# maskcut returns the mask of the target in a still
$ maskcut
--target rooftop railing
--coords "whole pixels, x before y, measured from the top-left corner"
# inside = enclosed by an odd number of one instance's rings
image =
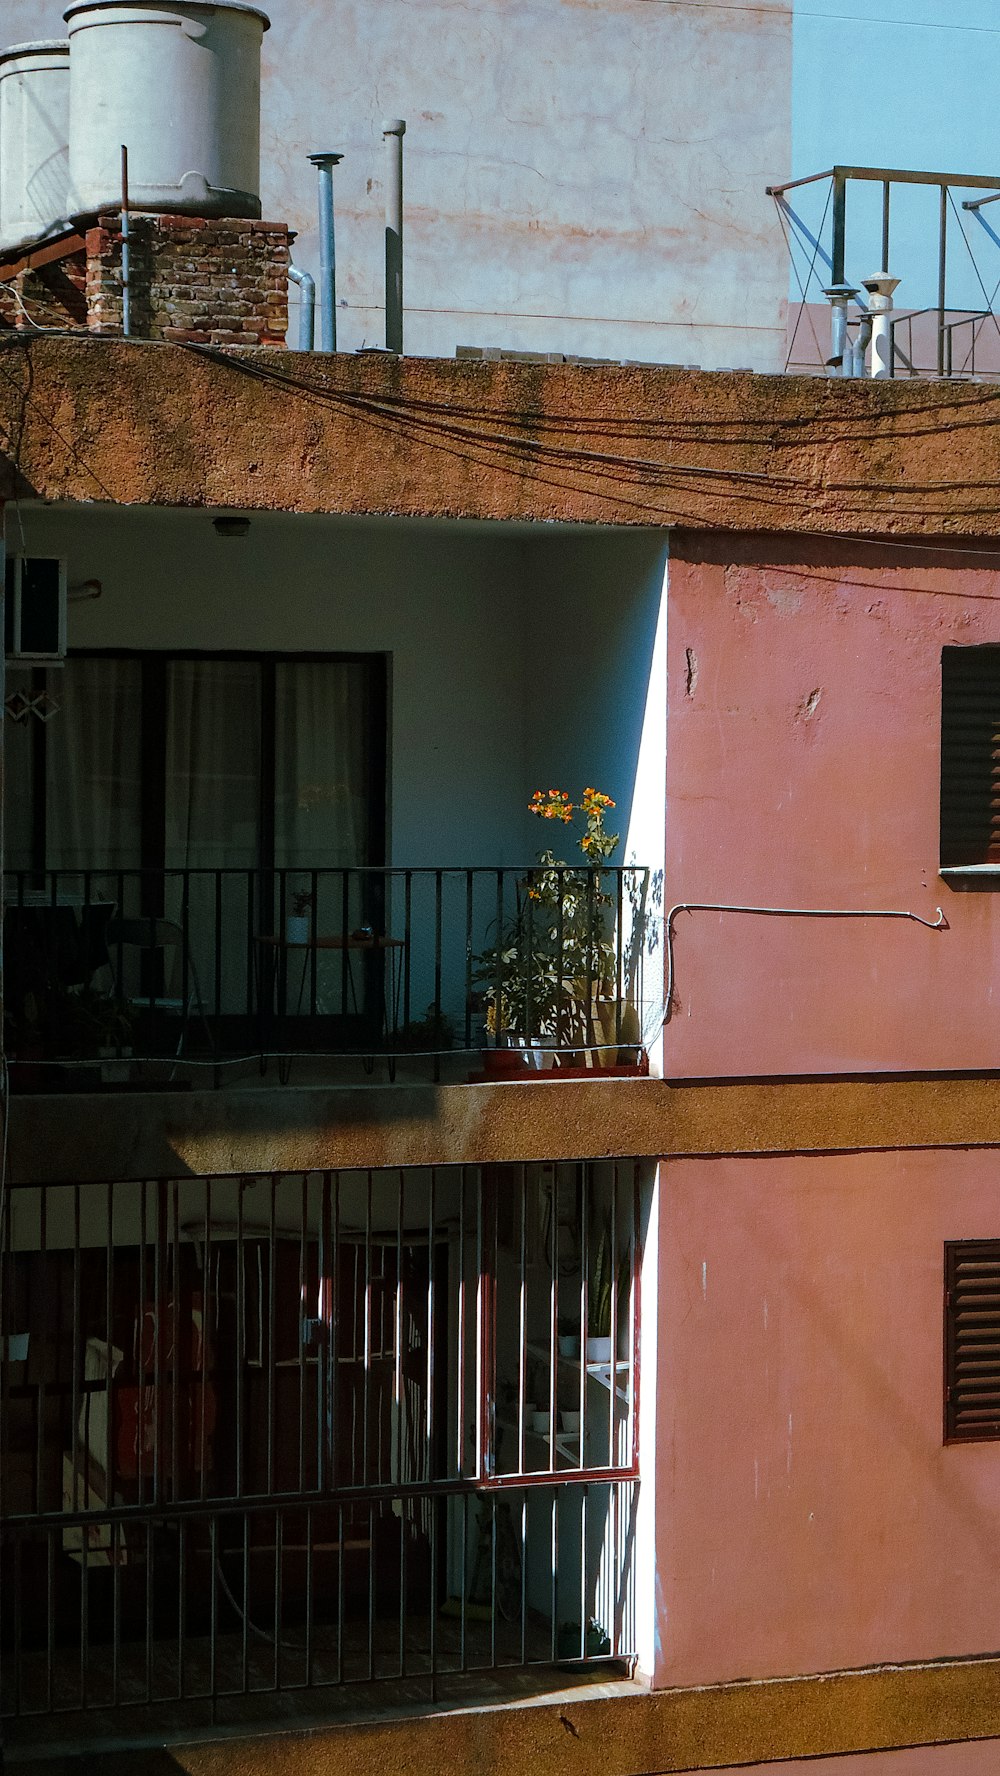
[[[897,187],[924,187],[938,194],[928,251],[936,268],[936,373],[942,377],[956,372],[948,302],[949,277],[954,278],[956,242],[967,274],[971,266],[984,314],[992,316],[993,304],[988,287],[996,278],[984,277],[961,215],[971,215],[983,238],[1000,247],[1000,236],[982,210],[1000,197],[1000,176],[960,174],[894,168],[838,165],[823,171],[765,187],[767,194],[774,199],[786,237],[803,307],[820,296],[824,285],[856,284],[878,271],[892,271],[902,278],[905,299],[906,267],[892,262],[893,190]],[[880,225],[876,233],[869,219],[849,237],[848,188],[853,184],[880,187]],[[788,194],[824,182],[830,182],[819,225],[809,222]],[[907,373],[917,373],[900,340],[895,352],[895,359]],[[793,246],[794,241],[807,268],[803,281]],[[983,194],[956,202],[955,193],[967,191]],[[868,308],[861,290],[855,298],[859,312]],[[859,265],[856,258],[863,249],[866,259]]]

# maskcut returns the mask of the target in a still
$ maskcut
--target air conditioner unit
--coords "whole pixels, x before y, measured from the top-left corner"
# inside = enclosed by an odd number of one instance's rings
[[[8,554],[6,560],[5,601],[5,653],[8,659],[62,664],[66,654],[67,562],[60,558],[23,556]]]

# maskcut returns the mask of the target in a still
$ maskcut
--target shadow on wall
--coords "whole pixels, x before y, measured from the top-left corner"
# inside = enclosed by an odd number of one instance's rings
[[[666,668],[667,540],[665,533],[604,533],[555,537],[525,545],[528,706],[533,713],[525,747],[530,789],[566,788],[575,798],[589,784],[613,796],[616,806],[607,824],[623,838],[613,861],[638,864],[650,871],[649,894],[641,910],[644,1003],[638,1008],[643,1042],[650,1054],[654,1071],[660,1072],[664,975],[663,882],[665,839],[667,686]],[[539,849],[538,825],[525,815],[529,830],[524,851],[531,856]]]
[[[589,784],[612,796],[616,804],[612,825],[628,842],[615,859],[627,863],[634,848],[636,861],[656,868],[663,858],[663,795],[655,807],[656,791],[664,778],[666,723],[664,658],[667,544],[664,532],[633,534],[602,533],[545,538],[525,545],[528,705],[533,714],[524,752],[530,789],[556,786],[576,795]],[[537,850],[538,826],[524,815],[527,855]]]

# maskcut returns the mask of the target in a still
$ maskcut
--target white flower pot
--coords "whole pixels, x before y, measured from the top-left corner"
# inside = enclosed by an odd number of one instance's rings
[[[100,1076],[104,1083],[121,1083],[130,1081],[132,1048],[128,1045],[120,1050],[114,1046],[103,1046],[97,1051],[101,1059]]]
[[[525,1067],[534,1070],[542,1071],[552,1069],[555,1064],[555,1051],[542,1045],[543,1039],[505,1032],[505,1045],[521,1052]]]
[[[610,1336],[602,1337],[587,1337],[586,1346],[586,1361],[596,1363],[611,1363],[613,1341]]]

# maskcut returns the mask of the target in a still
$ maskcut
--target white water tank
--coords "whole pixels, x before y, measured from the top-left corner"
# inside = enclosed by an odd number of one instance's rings
[[[69,205],[76,216],[121,204],[121,145],[128,147],[130,207],[203,216],[259,217],[259,119],[261,42],[270,21],[258,6],[239,0],[78,0],[65,11],[70,40]]]
[[[14,46],[0,53],[0,247],[6,248],[37,237],[67,215],[69,79],[69,44],[66,40],[33,42]]]

